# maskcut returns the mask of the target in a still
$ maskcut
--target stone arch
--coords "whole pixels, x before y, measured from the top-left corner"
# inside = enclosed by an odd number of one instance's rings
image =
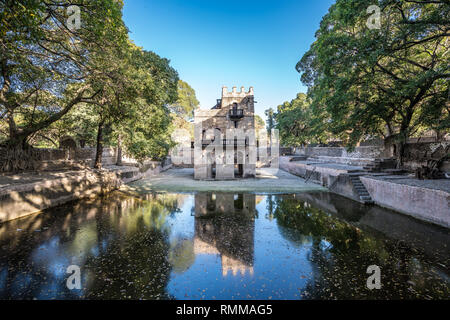
[[[59,141],[59,145],[60,149],[62,149],[66,151],[66,159],[69,160],[73,159],[75,156],[75,151],[78,147],[78,143],[77,142],[73,137],[69,136],[63,136]]]
[[[61,149],[74,149],[78,148],[78,144],[76,140],[73,137],[69,136],[64,136],[59,140],[59,144]]]

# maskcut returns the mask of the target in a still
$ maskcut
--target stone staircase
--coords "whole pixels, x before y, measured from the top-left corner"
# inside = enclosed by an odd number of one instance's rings
[[[374,202],[373,201],[370,195],[362,182],[361,183],[360,176],[364,174],[356,173],[352,173],[350,174],[349,175],[351,183],[352,181],[353,186],[359,197],[360,201],[366,204],[371,204]]]

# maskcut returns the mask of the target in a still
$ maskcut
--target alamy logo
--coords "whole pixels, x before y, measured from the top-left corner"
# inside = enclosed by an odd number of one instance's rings
[[[373,30],[374,29],[380,29],[381,27],[381,10],[379,6],[375,5],[372,5],[367,8],[367,14],[371,14],[367,20],[366,25],[369,29]]]
[[[381,270],[379,266],[375,265],[372,265],[367,268],[367,274],[372,274],[368,277],[367,282],[367,288],[370,290],[377,289],[381,289]]]
[[[81,28],[81,12],[79,6],[75,5],[72,5],[67,8],[67,15],[69,16],[67,20],[67,27],[70,31],[74,31]]]
[[[66,273],[70,274],[70,275],[66,281],[66,285],[69,290],[80,290],[81,288],[81,271],[79,266],[75,265],[71,265],[67,268]]]
[[[194,138],[194,148],[192,148],[190,134],[186,129],[178,129],[174,131],[171,137],[176,144],[175,148],[171,149],[171,160],[175,165],[208,164],[216,163],[220,165],[248,164],[255,165],[259,162],[264,164],[273,169],[279,169],[279,133],[278,129],[272,129],[270,135],[263,129],[256,132],[256,130],[228,129],[223,133],[217,129],[209,129],[203,130],[202,124],[195,125]]]

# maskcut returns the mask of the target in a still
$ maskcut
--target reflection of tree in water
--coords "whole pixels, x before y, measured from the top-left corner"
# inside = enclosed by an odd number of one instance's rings
[[[169,248],[169,230],[165,219],[171,212],[157,199],[143,200],[139,205],[113,215],[112,219],[105,215],[99,215],[97,222],[98,243],[109,242],[105,251],[99,246],[99,256],[89,256],[84,267],[92,271],[88,278],[89,288],[88,298],[102,298],[106,297],[110,299],[131,298],[148,299],[167,299],[168,296],[165,289],[172,269],[167,259]]]
[[[195,260],[194,244],[191,239],[176,239],[171,243],[169,257],[169,261],[172,267],[174,272],[178,273],[182,273],[191,267]]]
[[[169,216],[176,214],[179,203],[186,196],[166,195],[147,195],[141,198],[125,196],[117,192],[105,198],[92,201],[83,201],[53,209],[51,213],[38,215],[9,224],[2,225],[0,231],[0,298],[75,298],[84,296],[91,298],[142,298],[146,299],[169,298],[165,289],[172,269],[168,260],[170,245],[168,239],[170,225],[166,222]],[[72,264],[77,264],[81,267],[84,291],[69,291],[66,287],[66,267]]]
[[[301,246],[307,245],[309,238],[311,249],[308,259],[312,262],[313,274],[303,293],[303,299],[332,299],[403,298],[432,297],[447,298],[450,292],[444,281],[432,273],[429,266],[416,251],[403,244],[374,237],[345,222],[340,220],[325,212],[290,196],[278,196],[276,200],[275,216],[282,235],[291,242]],[[369,265],[379,265],[382,271],[382,290],[367,290],[366,282],[369,275],[366,271]],[[419,280],[418,272],[414,272],[419,268],[430,276],[425,280],[423,274]]]
[[[274,196],[272,195],[267,195],[267,199],[266,203],[267,203],[266,209],[267,209],[266,219],[270,220],[271,221],[273,220],[274,208],[275,204],[274,203]]]

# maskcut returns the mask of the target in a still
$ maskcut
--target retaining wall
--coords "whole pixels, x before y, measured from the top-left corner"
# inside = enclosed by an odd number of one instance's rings
[[[363,183],[375,204],[416,218],[422,220],[450,228],[450,192],[442,190],[427,188],[392,182],[375,178],[370,176],[360,176],[361,183]],[[290,162],[290,157],[280,157],[280,168],[290,173],[304,178],[308,177],[310,181],[320,184],[328,188],[332,192],[346,197],[360,202],[359,196],[354,188],[347,171],[331,168],[315,167],[314,162]]]
[[[79,148],[74,150],[62,149],[37,149],[40,155],[41,159],[37,170],[42,171],[52,171],[68,169],[81,169],[93,167],[96,154],[96,148]],[[108,147],[103,149],[102,158],[102,165],[104,166],[115,165],[117,158],[117,150],[114,148]],[[137,164],[136,160],[123,155],[122,159],[125,164]]]
[[[357,159],[355,158],[364,159],[374,159],[380,157],[383,150],[383,148],[379,146],[362,146],[360,147],[356,147],[353,152],[349,152],[343,147],[312,147],[300,148],[296,150],[296,154],[303,155],[310,157],[316,157],[320,156],[338,158],[342,158]]]
[[[50,179],[44,179],[38,182],[15,185],[5,188],[0,191],[0,222],[11,220],[32,214],[48,208],[60,205],[64,203],[78,199],[98,196],[116,189],[121,185],[122,181],[118,172],[102,170],[85,170],[83,171],[62,173]]]
[[[420,143],[413,143],[405,145],[405,161],[404,165],[407,169],[411,170],[415,170],[419,167],[427,165],[427,160],[431,159],[438,160],[442,158],[450,152],[450,141],[442,141],[444,142]],[[441,165],[441,170],[446,171],[450,171],[450,161],[446,161]]]
[[[376,179],[367,176],[360,178],[371,196],[374,202],[379,205],[417,218],[423,220],[444,226],[450,229],[450,192],[445,191],[414,186]]]
[[[100,196],[117,189],[123,184],[129,183],[143,178],[147,178],[171,167],[171,163],[162,167],[159,162],[149,162],[140,168],[131,166],[123,167],[111,166],[106,169],[100,170],[88,169],[75,171],[59,172],[28,176],[21,182],[20,175],[16,175],[18,181],[10,185],[6,185],[0,186],[0,223],[19,218],[53,207],[75,200]]]
[[[324,167],[325,163],[309,161],[303,162],[290,161],[291,157],[285,156],[287,157],[280,157],[279,164],[280,168],[290,173],[304,178],[307,177],[312,181],[320,184],[328,188],[330,184],[334,182],[333,176],[335,178],[342,174],[348,173],[348,170],[344,168],[339,168],[343,166],[336,166],[333,168],[331,163],[330,167]]]

